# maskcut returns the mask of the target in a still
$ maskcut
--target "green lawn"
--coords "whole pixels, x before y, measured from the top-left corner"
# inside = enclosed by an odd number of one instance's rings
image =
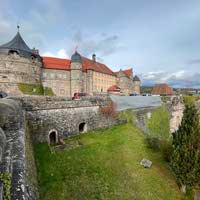
[[[140,131],[129,123],[105,130],[100,130],[83,135],[67,140],[67,142],[80,141],[83,145],[73,149],[55,153],[52,154],[47,144],[39,144],[34,146],[40,190],[40,196],[41,200],[96,200],[94,199],[121,200],[176,200],[183,199],[180,193],[173,177],[168,169],[167,165],[162,159],[160,154],[146,148],[144,141],[144,137]],[[143,168],[139,163],[142,158],[146,158],[152,160],[153,164],[152,168],[148,169]]]

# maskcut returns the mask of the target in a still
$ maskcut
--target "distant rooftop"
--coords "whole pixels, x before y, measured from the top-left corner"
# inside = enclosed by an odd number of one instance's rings
[[[174,93],[172,89],[166,84],[156,84],[153,88],[151,94],[156,95],[173,95]]]

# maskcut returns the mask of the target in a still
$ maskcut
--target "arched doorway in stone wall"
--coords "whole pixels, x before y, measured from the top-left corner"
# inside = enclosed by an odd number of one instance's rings
[[[54,129],[50,131],[49,132],[48,137],[48,141],[49,145],[52,145],[58,143],[58,134],[56,130]]]
[[[83,122],[79,124],[79,133],[85,133],[87,130],[87,124],[84,122]]]

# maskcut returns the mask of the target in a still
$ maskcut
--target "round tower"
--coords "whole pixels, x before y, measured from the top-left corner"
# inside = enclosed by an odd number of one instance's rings
[[[81,56],[76,50],[75,52],[72,56],[71,59],[71,63],[70,67],[71,69],[70,71],[71,75],[70,73],[71,83],[71,96],[75,95],[73,94],[79,92],[83,92],[82,75],[82,61]]]
[[[0,91],[3,91],[14,95],[17,94],[21,94],[20,90],[18,88],[18,83],[24,83],[31,84],[40,83],[41,81],[41,65],[42,67],[41,57],[35,51],[30,49],[24,41],[19,32],[17,32],[16,36],[9,42],[5,44],[0,46]]]
[[[134,90],[133,93],[138,94],[140,94],[140,88],[141,82],[138,76],[136,76],[138,75],[134,76],[133,81],[133,86]]]

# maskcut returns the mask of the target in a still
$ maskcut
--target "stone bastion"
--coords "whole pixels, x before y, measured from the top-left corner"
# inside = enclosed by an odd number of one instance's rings
[[[66,138],[77,134],[81,134],[88,131],[101,128],[106,128],[120,123],[120,121],[114,119],[110,116],[106,116],[100,112],[100,107],[109,106],[112,102],[110,98],[106,97],[92,98],[85,98],[81,100],[73,101],[69,98],[40,96],[16,96],[3,99],[0,100],[0,174],[10,174],[11,186],[10,195],[12,200],[35,199],[39,199],[37,183],[37,177],[32,144],[40,142],[48,142],[49,144],[58,142],[60,138]],[[3,195],[6,190],[5,184],[3,180],[0,180],[0,199],[3,199]]]
[[[4,54],[0,54],[0,91],[3,91],[7,93],[18,95],[22,94],[21,93],[17,85],[19,83],[24,83],[31,84],[40,83],[41,81],[41,71],[42,63],[36,59],[26,58],[19,56],[21,55],[13,54],[6,55]]]

